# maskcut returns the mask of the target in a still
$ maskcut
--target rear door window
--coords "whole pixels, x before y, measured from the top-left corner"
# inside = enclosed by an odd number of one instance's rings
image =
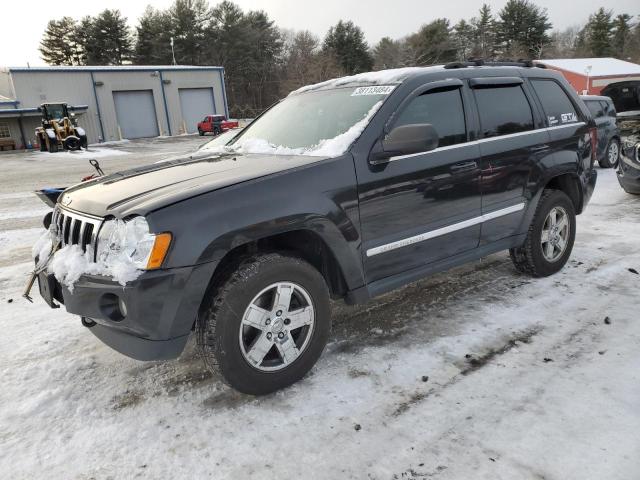
[[[542,104],[547,120],[547,124],[549,127],[578,122],[579,120],[576,110],[570,98],[561,86],[553,80],[544,79],[532,79],[531,83]]]
[[[439,136],[439,147],[466,142],[467,138],[463,105],[460,90],[456,88],[452,90],[428,92],[413,99],[401,113],[394,126],[425,123],[432,124]]]
[[[601,102],[592,100],[588,100],[590,101],[585,101],[585,103],[594,118],[598,118],[604,116],[604,112],[603,107]]]
[[[479,111],[482,133],[485,138],[533,130],[534,126],[532,110],[521,85],[473,89]]]

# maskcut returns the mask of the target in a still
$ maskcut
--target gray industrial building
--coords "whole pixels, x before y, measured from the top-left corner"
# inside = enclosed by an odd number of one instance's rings
[[[0,141],[6,144],[13,140],[17,148],[22,148],[30,142],[35,146],[34,130],[40,123],[38,106],[43,103],[67,102],[77,117],[79,123],[87,132],[89,143],[97,143],[103,141],[195,133],[197,129],[197,122],[209,114],[228,114],[223,68],[211,66],[120,66],[98,67],[70,67],[0,68]]]

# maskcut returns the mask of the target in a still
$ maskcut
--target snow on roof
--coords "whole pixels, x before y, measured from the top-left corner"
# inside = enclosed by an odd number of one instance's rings
[[[621,75],[632,74],[640,74],[640,65],[613,58],[608,57],[606,58],[589,58],[567,59],[548,59],[538,60],[540,63],[563,70],[583,75],[586,75],[588,67],[592,67],[589,73],[590,77]]]
[[[442,66],[433,66],[431,67],[409,67],[368,72],[337,78],[314,84],[305,86],[291,92],[290,95],[327,87],[336,87],[349,84],[362,84],[360,83],[379,85],[391,83],[398,83],[404,80],[413,73],[425,73],[431,70],[442,69]]]

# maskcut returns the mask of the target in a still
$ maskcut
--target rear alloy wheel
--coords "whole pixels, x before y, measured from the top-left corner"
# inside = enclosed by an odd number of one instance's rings
[[[543,192],[527,234],[524,245],[520,247],[510,249],[510,255],[516,269],[523,273],[536,277],[543,277],[551,275],[561,270],[569,258],[574,244],[576,227],[575,216],[575,209],[572,201],[563,191],[548,189]]]
[[[620,145],[618,140],[614,138],[609,143],[603,159],[599,161],[600,168],[614,168],[618,165],[620,153]]]
[[[330,332],[330,313],[328,289],[322,275],[310,264],[299,258],[276,253],[269,253],[246,259],[217,286],[211,294],[210,307],[199,318],[196,326],[198,346],[207,366],[215,371],[219,371],[227,383],[241,392],[256,395],[267,394],[290,385],[299,380],[312,368],[324,349]]]

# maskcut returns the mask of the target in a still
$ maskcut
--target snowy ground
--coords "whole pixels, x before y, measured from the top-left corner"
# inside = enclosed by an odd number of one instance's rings
[[[628,269],[640,270],[640,200],[621,191],[612,171],[601,170],[596,192],[585,214],[578,218],[578,236],[571,261],[561,273],[538,281],[516,273],[504,252],[412,285],[359,308],[334,305],[334,330],[328,349],[307,379],[286,390],[260,399],[237,394],[204,370],[191,345],[179,361],[144,364],[121,356],[103,345],[71,315],[49,309],[37,298],[32,306],[19,297],[28,269],[28,248],[37,233],[37,218],[27,218],[22,213],[39,211],[38,200],[27,196],[33,163],[10,165],[7,185],[0,183],[0,468],[3,478],[119,479],[124,478],[191,478],[548,479],[637,479],[640,475],[640,331],[637,312],[640,277]],[[145,156],[118,157],[118,162],[157,161],[153,144]],[[194,145],[169,143],[162,147],[171,153]],[[67,173],[67,182],[78,178],[78,167]]]

